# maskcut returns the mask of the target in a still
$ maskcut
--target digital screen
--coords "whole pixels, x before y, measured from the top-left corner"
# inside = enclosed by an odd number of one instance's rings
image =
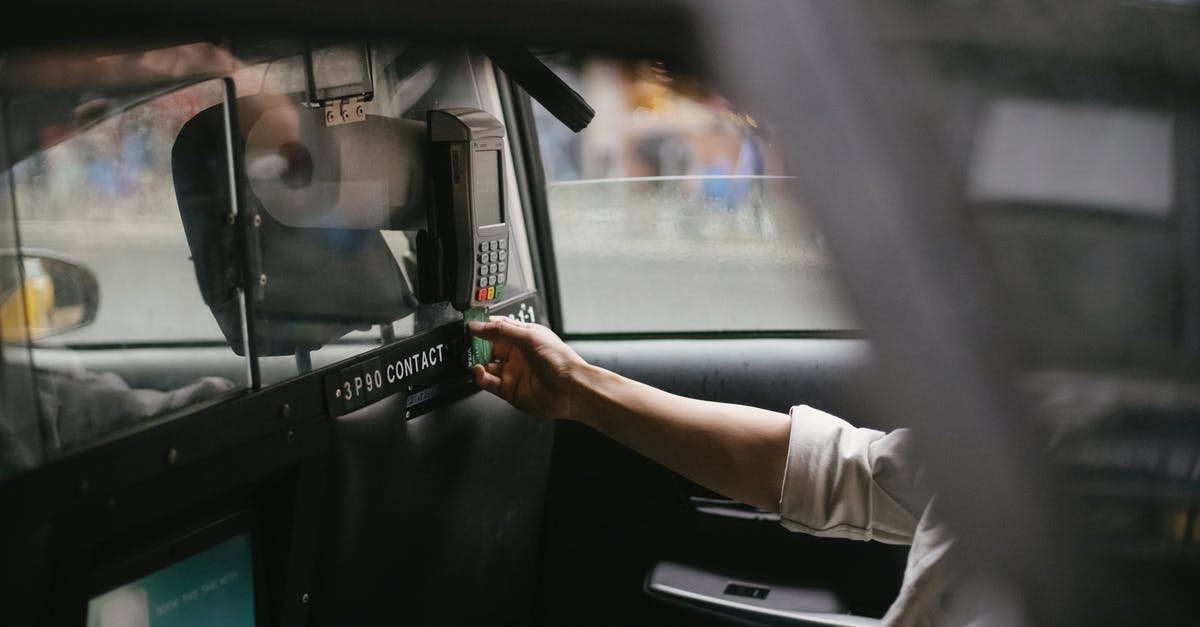
[[[251,627],[255,626],[255,606],[252,551],[250,534],[244,533],[148,575],[94,597],[88,603],[87,627],[198,627],[202,626]]]
[[[473,203],[477,227],[501,224],[504,220],[500,189],[502,183],[500,153],[496,150],[475,151],[475,161]]]

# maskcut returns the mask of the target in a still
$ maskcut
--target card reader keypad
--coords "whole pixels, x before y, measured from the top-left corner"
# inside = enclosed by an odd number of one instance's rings
[[[475,301],[488,301],[500,298],[507,278],[507,238],[480,242],[476,259],[476,277],[475,284],[478,288],[475,295]]]

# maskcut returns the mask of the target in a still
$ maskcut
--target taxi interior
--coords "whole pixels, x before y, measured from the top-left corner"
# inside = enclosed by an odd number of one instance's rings
[[[418,8],[374,3],[156,7],[135,2],[41,3],[35,15],[135,16],[97,34],[84,18],[52,29],[3,26],[0,78],[4,178],[0,203],[0,625],[579,625],[876,625],[901,585],[906,547],[809,537],[782,529],[778,516],[715,495],[576,423],[555,424],[521,412],[471,383],[462,313],[445,302],[423,302],[417,233],[424,227],[432,158],[424,143],[427,112],[469,106],[502,122],[508,282],[488,313],[549,325],[589,361],[680,395],[782,410],[804,403],[876,429],[914,427],[945,517],[959,538],[951,611],[1010,624],[1181,624],[1194,617],[1200,540],[1200,454],[1195,377],[1200,348],[1200,55],[1196,3],[842,3],[574,2],[458,3]],[[725,166],[706,154],[736,154]]]

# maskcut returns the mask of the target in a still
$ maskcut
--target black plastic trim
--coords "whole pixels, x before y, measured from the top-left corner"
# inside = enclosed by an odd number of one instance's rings
[[[588,126],[595,114],[594,108],[589,105],[583,97],[568,85],[526,48],[522,46],[492,46],[487,51],[488,56],[504,71],[527,93],[573,132],[578,133]]]
[[[116,342],[46,344],[37,348],[51,350],[94,351],[159,349],[165,350],[176,349],[215,348],[229,348],[229,343],[223,339],[214,340],[174,341]],[[378,343],[379,338],[372,338],[354,339],[341,338],[325,345],[325,347],[336,346],[360,346]]]
[[[244,390],[158,417],[128,431],[119,432],[78,451],[74,451],[21,474],[0,481],[0,500],[15,516],[42,519],[77,506],[82,501],[142,480],[174,465],[182,466],[242,443],[330,417],[325,394],[325,377],[394,351],[438,341],[457,342],[463,333],[462,321],[453,321],[399,342],[377,348],[258,391]],[[428,385],[469,379],[464,365],[461,373],[452,368],[442,377],[415,376],[411,383],[416,391]],[[420,414],[462,397],[464,390],[454,389],[455,393],[439,397],[436,403],[422,404]],[[174,447],[178,452],[178,462],[167,463],[167,454]],[[478,391],[472,384],[466,392]]]
[[[563,336],[570,341],[618,341],[641,340],[709,340],[754,339],[839,339],[858,340],[869,339],[865,331],[859,330],[716,330],[712,331],[660,331],[650,332],[572,333]]]

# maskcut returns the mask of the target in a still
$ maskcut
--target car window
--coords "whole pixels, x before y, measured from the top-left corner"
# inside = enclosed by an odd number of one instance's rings
[[[770,123],[742,110],[703,86],[652,62],[622,62],[591,58],[583,60],[558,60],[554,68],[593,105],[596,114],[590,126],[576,136],[535,103],[535,118],[546,180],[564,330],[573,333],[845,330],[856,326],[837,285],[823,240],[798,198],[781,160]]]
[[[124,106],[103,91],[79,95],[75,116],[111,114],[64,138],[46,137],[49,145],[12,165],[11,180],[23,271],[25,332],[30,345],[41,437],[37,461],[74,449],[184,407],[221,396],[247,386],[245,359],[227,347],[198,287],[192,253],[174,196],[171,151],[176,134],[190,117],[223,97],[220,81],[205,81],[160,95],[141,87],[137,105]],[[12,129],[37,122],[15,115],[7,120]],[[20,340],[5,333],[10,347]]]
[[[171,147],[182,125],[200,110],[221,101],[221,83],[212,81],[164,95],[108,119],[15,165],[13,171],[22,248],[68,255],[97,274],[103,294],[94,323],[37,342],[42,346],[81,344],[125,345],[219,340],[220,332],[204,306],[196,283],[190,254],[174,196],[171,175]]]

